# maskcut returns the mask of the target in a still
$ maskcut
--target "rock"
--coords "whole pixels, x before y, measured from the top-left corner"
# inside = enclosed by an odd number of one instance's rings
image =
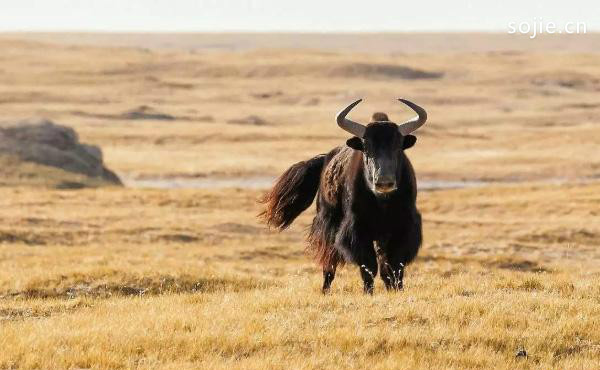
[[[303,104],[307,106],[312,106],[319,105],[320,103],[320,99],[315,97],[309,99]]]
[[[283,92],[279,90],[276,91],[268,92],[255,93],[249,94],[253,97],[257,99],[267,99],[275,97],[278,97],[283,95]]]
[[[391,64],[365,63],[352,63],[335,66],[329,71],[329,77],[357,78],[355,77],[375,78],[415,80],[422,79],[439,79],[444,76],[444,72],[432,71],[428,71],[407,67],[407,66]]]
[[[121,118],[135,120],[175,120],[175,117],[171,115],[157,111],[153,108],[145,105],[143,105],[136,108],[121,114]]]
[[[85,175],[94,178],[99,178],[113,184],[122,185],[121,181],[116,174],[104,166],[102,152],[99,147],[80,143],[77,133],[71,128],[56,124],[49,120],[42,119],[40,120],[28,120],[12,125],[0,127],[0,155],[10,155],[18,157],[22,160],[59,168],[66,171]]]
[[[255,115],[251,115],[246,117],[235,119],[231,119],[227,121],[227,123],[232,124],[253,125],[261,126],[262,125],[267,125],[268,123],[267,121]]]
[[[528,355],[525,349],[523,348],[522,348],[518,350],[515,355],[516,358],[528,358]]]

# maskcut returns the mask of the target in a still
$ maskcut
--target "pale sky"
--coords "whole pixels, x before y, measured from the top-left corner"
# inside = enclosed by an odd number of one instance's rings
[[[510,22],[552,22],[559,25],[569,22],[585,22],[588,32],[600,30],[600,2],[596,0],[498,0],[467,1],[463,0],[412,0],[294,0],[119,0],[0,0],[0,31],[153,31],[157,32],[174,31],[220,32],[227,31],[301,31],[306,32],[347,31],[506,31]]]

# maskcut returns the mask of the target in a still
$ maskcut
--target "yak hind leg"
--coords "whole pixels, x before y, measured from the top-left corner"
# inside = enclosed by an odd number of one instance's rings
[[[335,226],[334,219],[322,208],[314,219],[308,238],[308,244],[307,251],[312,254],[318,264],[322,267],[323,277],[322,293],[325,294],[329,292],[332,283],[335,277],[337,265],[344,262],[338,251],[334,247],[335,241],[335,237],[337,230]]]
[[[329,293],[332,283],[335,277],[337,267],[340,261],[339,255],[335,250],[327,264],[323,265],[323,280],[322,293],[325,294]]]

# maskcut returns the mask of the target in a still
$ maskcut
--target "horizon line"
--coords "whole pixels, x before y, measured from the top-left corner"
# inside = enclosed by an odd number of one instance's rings
[[[370,30],[366,31],[356,30],[347,31],[341,30],[280,30],[118,30],[96,29],[83,29],[79,30],[71,29],[57,30],[59,29],[39,30],[35,29],[31,30],[21,29],[0,29],[0,33],[68,33],[91,34],[308,34],[306,35],[314,34],[318,35],[323,34],[349,34],[436,34],[491,34],[520,35],[519,33],[511,34],[506,30],[474,29],[428,30]],[[577,33],[544,33],[539,35],[549,35],[582,36],[588,34],[599,34],[600,30],[587,30],[586,33],[575,34]]]

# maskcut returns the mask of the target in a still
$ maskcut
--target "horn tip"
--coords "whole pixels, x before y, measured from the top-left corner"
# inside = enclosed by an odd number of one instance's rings
[[[336,114],[336,120],[339,124],[341,122],[350,111],[352,109],[361,102],[362,102],[363,98],[360,98],[349,105]]]

